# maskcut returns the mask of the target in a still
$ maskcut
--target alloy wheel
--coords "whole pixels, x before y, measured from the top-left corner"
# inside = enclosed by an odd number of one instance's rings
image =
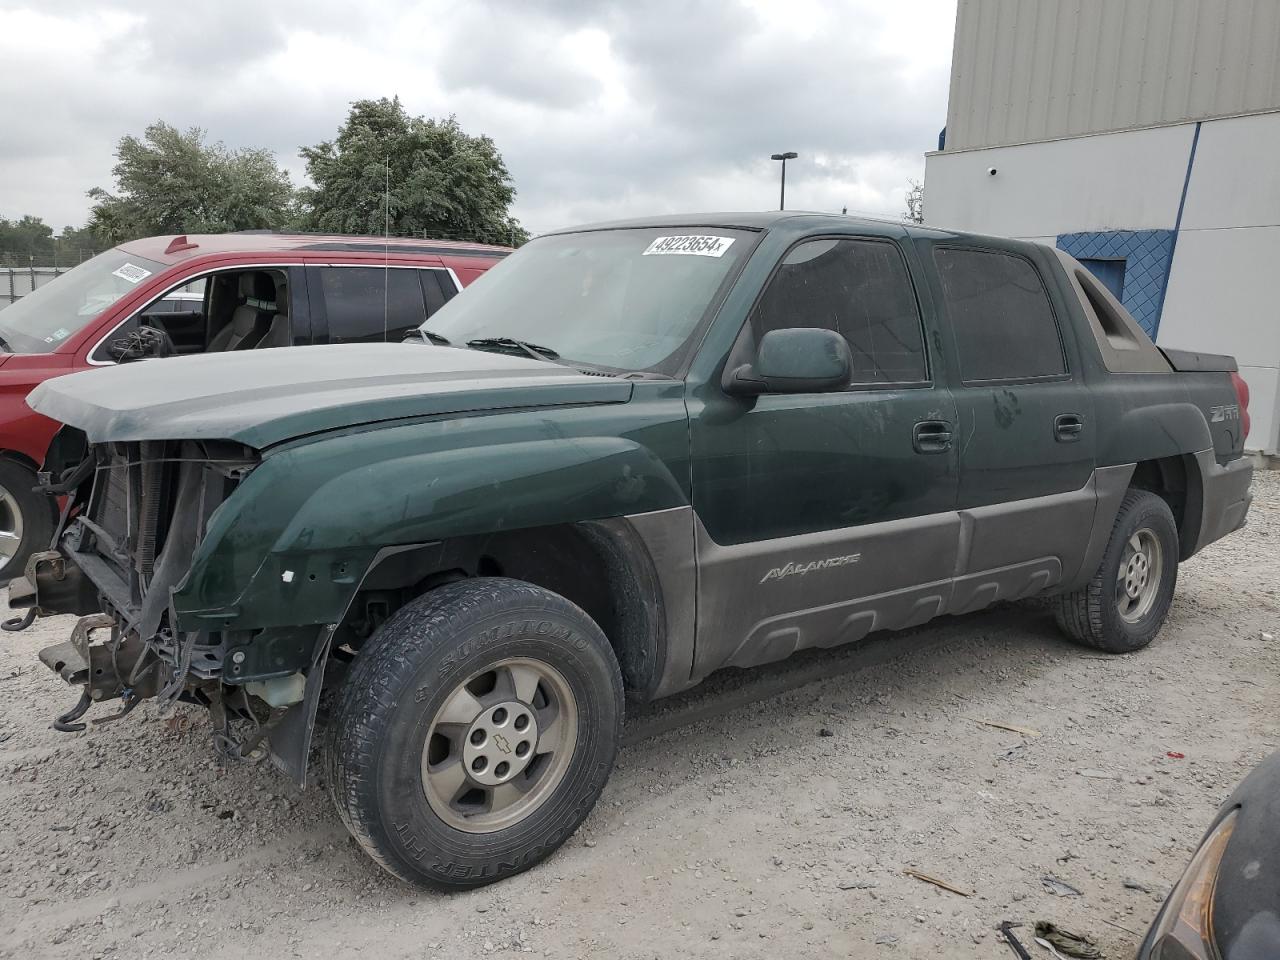
[[[21,509],[15,497],[8,489],[0,485],[0,570],[3,570],[10,565],[21,547],[24,529],[24,521]]]
[[[472,677],[452,690],[432,720],[423,750],[421,766],[423,790],[433,811],[451,827],[470,833],[489,833],[518,823],[545,802],[563,778],[572,757],[577,738],[577,702],[564,676],[549,664],[527,657],[503,660]]]
[[[1163,568],[1163,554],[1159,539],[1151,529],[1143,527],[1133,533],[1126,543],[1120,560],[1116,584],[1116,599],[1117,609],[1122,619],[1129,623],[1137,623],[1151,610],[1160,591]]]

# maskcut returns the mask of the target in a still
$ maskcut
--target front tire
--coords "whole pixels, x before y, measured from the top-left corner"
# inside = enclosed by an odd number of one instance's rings
[[[34,473],[24,466],[7,459],[0,459],[0,587],[12,579],[23,575],[27,560],[34,551],[48,549],[55,523],[53,499],[36,490],[37,479]]]
[[[573,833],[593,807],[611,771],[621,731],[623,696],[621,674],[609,643],[592,619],[566,599],[529,583],[485,577],[439,587],[402,608],[361,649],[339,695],[327,748],[328,787],[344,823],[362,847],[382,866],[405,881],[440,888],[473,888],[521,872],[545,858]]]
[[[1109,653],[1127,653],[1146,647],[1162,627],[1171,605],[1177,578],[1179,546],[1176,524],[1167,502],[1155,494],[1140,490],[1129,490],[1121,503],[1106,550],[1092,580],[1082,589],[1057,598],[1056,620],[1059,626],[1072,640]]]

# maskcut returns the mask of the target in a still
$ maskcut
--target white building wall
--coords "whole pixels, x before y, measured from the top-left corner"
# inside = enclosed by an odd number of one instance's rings
[[[1254,116],[1221,119],[1202,123],[1181,226],[1182,231],[1280,224],[1280,111]]]
[[[1276,454],[1280,429],[1280,183],[1276,160],[1280,153],[1280,112],[1265,115],[1217,120],[1202,124],[1158,334],[1160,344],[1235,355],[1251,393],[1250,411],[1253,423],[1248,446]]]
[[[1277,453],[1277,432],[1280,425],[1280,324],[1275,312],[1280,294],[1280,228],[1239,228],[1184,233],[1179,236],[1157,339],[1161,345],[1234,355],[1250,391],[1251,430],[1246,446],[1271,454]]]
[[[930,225],[1022,238],[1049,236],[1075,231],[1109,229],[1171,229],[1175,222],[1195,125],[1191,124],[971,151],[931,153],[926,158],[924,216]]]

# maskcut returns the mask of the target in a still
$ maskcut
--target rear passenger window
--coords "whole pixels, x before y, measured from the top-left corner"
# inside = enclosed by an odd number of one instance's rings
[[[328,326],[328,335],[330,343],[373,342],[400,342],[408,332],[424,323],[427,315],[418,270],[410,269],[371,267],[329,267],[319,269],[320,280]]]
[[[447,301],[454,291],[452,279],[444,270],[433,269],[419,271],[423,293],[425,298],[428,317],[432,315]]]
[[[1024,380],[1065,374],[1066,368],[1060,335],[1044,285],[1032,264],[1019,256],[997,252],[938,247],[934,255],[949,316],[955,332],[962,380],[966,382],[1001,380]]]
[[[801,242],[787,254],[754,311],[752,321],[757,340],[770,330],[816,326],[838,332],[847,340],[853,357],[853,384],[921,382],[927,379],[922,329],[914,292],[900,250],[890,242],[867,240],[823,239]]]

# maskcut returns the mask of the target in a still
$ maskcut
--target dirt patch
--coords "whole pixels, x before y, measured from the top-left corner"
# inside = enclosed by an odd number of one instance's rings
[[[595,812],[561,852],[530,872],[482,891],[450,896],[422,894],[384,875],[348,840],[319,782],[301,792],[263,766],[217,766],[203,715],[183,708],[162,719],[148,704],[120,723],[69,736],[48,730],[49,719],[75,697],[33,658],[37,648],[67,636],[71,621],[60,617],[0,641],[0,956],[75,958],[148,956],[462,958],[528,953],[555,957],[1006,956],[994,927],[1002,920],[1050,919],[1096,937],[1111,958],[1129,956],[1217,806],[1246,771],[1280,743],[1280,473],[1259,476],[1250,526],[1184,566],[1171,619],[1155,645],[1135,655],[1107,658],[1069,645],[1040,609],[1021,607],[944,620],[906,636],[715,677],[697,692],[632,713],[616,772]],[[963,897],[903,873],[910,868],[972,893]],[[1029,728],[1037,737],[979,721]]]

